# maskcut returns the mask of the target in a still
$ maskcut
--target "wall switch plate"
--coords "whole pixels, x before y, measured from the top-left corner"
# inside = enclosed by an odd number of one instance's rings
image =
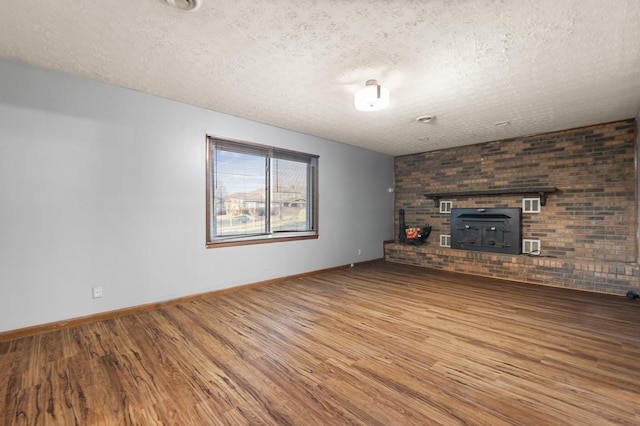
[[[92,296],[94,299],[98,298],[102,298],[103,295],[101,286],[96,286],[92,288]]]

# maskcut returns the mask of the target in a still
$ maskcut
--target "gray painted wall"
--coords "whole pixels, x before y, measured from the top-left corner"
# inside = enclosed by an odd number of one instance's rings
[[[393,239],[393,194],[387,190],[393,186],[393,157],[116,87],[7,60],[0,60],[0,332],[210,291],[382,257],[384,240]],[[205,249],[205,137],[206,133],[319,155],[319,239],[313,240],[210,249]],[[102,286],[104,295],[100,300],[91,298],[92,286]]]

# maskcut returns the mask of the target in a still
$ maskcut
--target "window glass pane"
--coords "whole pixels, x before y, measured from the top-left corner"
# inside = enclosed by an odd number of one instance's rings
[[[214,179],[215,209],[215,236],[246,235],[265,233],[266,171],[266,156],[234,152],[216,149],[214,166],[215,170]]]
[[[308,185],[308,166],[306,162],[295,161],[279,158],[273,158],[271,164],[271,203],[270,216],[272,232],[301,231],[309,230],[308,199],[309,190]]]

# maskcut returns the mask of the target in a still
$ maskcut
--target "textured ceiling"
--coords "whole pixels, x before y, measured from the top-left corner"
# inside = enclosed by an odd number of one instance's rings
[[[634,117],[640,109],[640,0],[630,0],[204,0],[198,9],[187,12],[170,7],[163,0],[23,0],[3,2],[0,17],[0,56],[74,74],[198,106],[393,155],[401,155],[582,126]],[[376,79],[391,91],[391,107],[377,112],[358,112],[353,105],[353,94],[369,79]],[[415,121],[421,115],[435,115],[436,119],[426,125]],[[510,125],[498,128],[494,123],[506,121]]]

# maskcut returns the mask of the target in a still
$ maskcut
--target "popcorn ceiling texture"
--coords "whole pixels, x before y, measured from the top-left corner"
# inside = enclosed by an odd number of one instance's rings
[[[27,0],[5,3],[0,18],[0,56],[70,73],[222,112],[394,155],[414,153],[582,126],[634,117],[640,108],[640,3],[636,0],[470,0],[466,1],[366,0],[203,0],[200,8],[190,13],[171,8],[160,0]],[[376,79],[391,90],[391,107],[376,113],[362,113],[353,108],[353,93],[369,79]],[[435,121],[425,125],[414,121],[420,115],[436,115]],[[512,124],[500,129],[493,124],[506,120]]]
[[[528,282],[622,294],[640,288],[640,278],[635,242],[638,221],[637,212],[635,155],[636,131],[635,119],[560,132],[475,145],[396,158],[396,210],[405,209],[406,223],[411,226],[432,225],[433,230],[427,244],[419,247],[392,243],[384,245],[387,260],[467,273]],[[522,238],[541,240],[542,257],[517,256],[474,252],[439,247],[439,234],[450,234],[450,214],[440,214],[438,207],[423,195],[430,193],[546,186],[556,187],[559,191],[549,195],[539,214],[522,213]],[[454,208],[522,207],[522,195],[498,196],[460,196],[451,198]]]

